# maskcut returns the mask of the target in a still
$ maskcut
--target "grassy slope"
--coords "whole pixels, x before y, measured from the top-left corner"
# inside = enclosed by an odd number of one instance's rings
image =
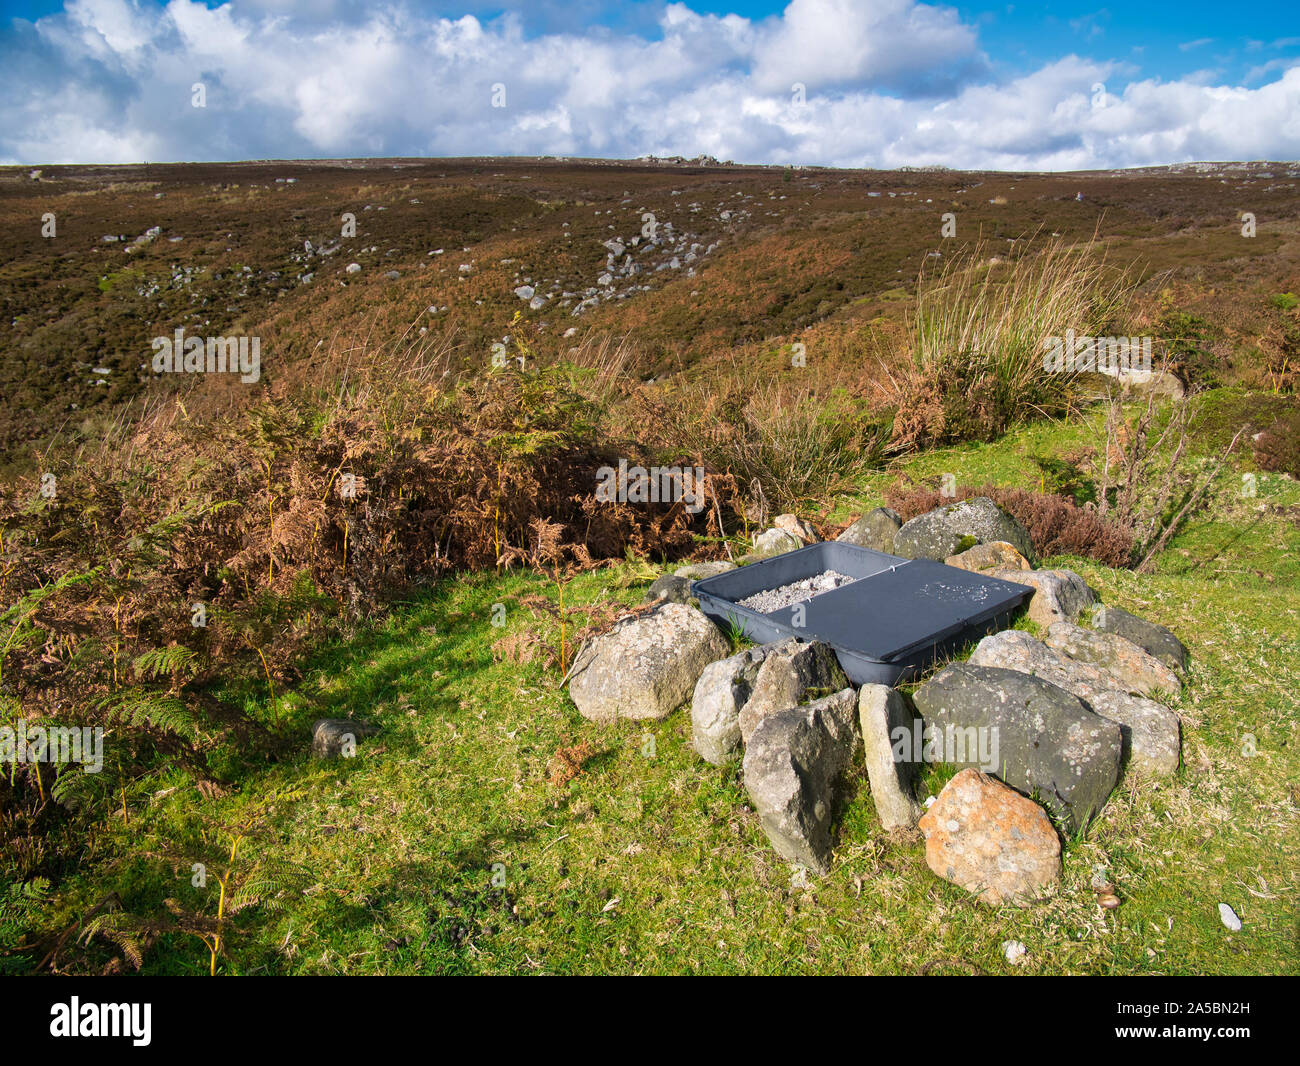
[[[130,822],[89,843],[87,858],[126,854],[114,881],[129,910],[150,911],[166,896],[207,915],[216,911],[217,887],[192,888],[188,863],[230,847],[222,830],[279,788],[307,784],[305,797],[275,806],[271,839],[243,843],[234,881],[261,859],[279,858],[301,866],[307,888],[276,915],[250,908],[230,938],[229,972],[905,972],[920,968],[1007,972],[998,945],[1019,938],[1029,950],[1021,972],[1130,973],[1294,973],[1300,971],[1297,723],[1300,719],[1300,525],[1300,485],[1261,474],[1257,499],[1240,499],[1235,472],[1224,475],[1216,503],[1166,553],[1157,574],[1143,579],[1077,559],[1050,560],[1079,570],[1105,598],[1170,625],[1190,646],[1195,662],[1182,702],[1185,766],[1159,785],[1122,785],[1086,838],[1066,845],[1064,879],[1047,902],[1030,909],[988,908],[928,872],[919,836],[882,832],[860,771],[845,810],[832,874],[804,888],[772,851],[746,801],[738,767],[710,768],[689,750],[689,715],[602,728],[582,719],[557,684],[558,668],[495,660],[492,643],[514,633],[560,643],[555,619],[518,603],[528,593],[558,598],[554,584],[534,575],[474,575],[443,583],[309,664],[306,684],[280,700],[278,712],[298,736],[318,717],[354,715],[384,726],[351,760],[322,766],[302,758],[246,774],[240,794],[202,801],[179,773],[154,795],[129,796]],[[1094,425],[1035,425],[991,446],[953,449],[912,460],[903,471],[916,479],[953,471],[960,480],[1027,484],[1038,475],[1031,454],[1059,454],[1096,437]],[[645,572],[627,566],[580,576],[565,591],[572,626],[583,625],[581,606],[640,600]],[[196,939],[177,934],[148,954],[146,972],[206,972],[208,955]],[[586,741],[596,752],[564,787],[548,782],[554,751]],[[1114,913],[1101,912],[1087,886],[1101,865],[1125,902]],[[874,477],[840,507],[852,511],[875,503],[894,473]],[[106,885],[87,880],[64,897],[70,915],[99,898]],[[1232,935],[1218,921],[1218,902],[1231,903],[1246,927]],[[504,629],[491,625],[496,603],[507,605]],[[1247,733],[1255,736],[1258,756],[1245,756]]]

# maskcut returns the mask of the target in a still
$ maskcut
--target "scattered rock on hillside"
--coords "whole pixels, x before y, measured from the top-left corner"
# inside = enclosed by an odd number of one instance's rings
[[[1177,715],[1167,707],[1153,701],[1118,690],[1119,680],[1095,665],[1073,660],[1022,631],[1008,630],[981,639],[968,661],[972,665],[1004,668],[1034,675],[1052,683],[1081,699],[1095,712],[1120,724],[1125,764],[1135,773],[1166,777],[1178,768],[1180,752],[1180,723]]]
[[[977,543],[1007,541],[1033,565],[1036,558],[1028,531],[1015,519],[986,497],[975,497],[943,506],[909,520],[899,529],[894,541],[894,554],[909,558],[927,558],[941,561]]]
[[[1091,711],[1081,700],[1046,680],[1012,670],[959,663],[948,666],[914,693],[914,702],[933,738],[936,759],[952,765],[982,767],[1026,795],[1034,795],[1073,832],[1085,826],[1105,802],[1118,779],[1122,755],[1122,733],[1118,724]]]
[[[994,541],[983,544],[978,544],[960,553],[947,557],[944,561],[947,565],[974,572],[982,572],[1000,569],[1021,570],[1032,570],[1028,560],[1011,544],[1005,541]]]
[[[725,656],[729,647],[719,631],[700,611],[682,604],[668,603],[650,613],[622,622],[610,631],[588,641],[577,654],[569,692],[582,715],[594,721],[611,722],[619,718],[646,719],[663,718],[688,698],[706,665]]]
[[[1033,587],[1035,591],[1029,602],[1027,612],[1030,619],[1045,627],[1059,621],[1075,621],[1083,611],[1096,601],[1095,594],[1080,575],[1070,570],[1027,570],[1000,569],[987,572],[989,576]]]
[[[789,709],[845,687],[849,684],[830,645],[820,641],[806,642],[793,637],[767,645],[767,653],[756,676],[751,696],[740,711],[739,722],[743,740],[747,745],[759,722],[766,716]]]
[[[849,526],[836,539],[837,541],[882,552],[888,554],[893,554],[896,534],[903,524],[900,516],[892,509],[885,507],[879,507],[864,515]]]
[[[981,901],[994,905],[1005,903],[1027,905],[1040,890],[1058,879],[1061,871],[1060,842],[1043,808],[1000,782],[974,769],[964,769],[951,779],[918,824],[926,839],[926,863],[935,874],[977,895]]]
[[[845,773],[852,761],[857,747],[856,695],[852,688],[845,688],[806,706],[784,710],[763,718],[749,740],[743,763],[744,784],[771,844],[782,857],[821,875],[829,870],[832,847],[832,821]]]
[[[330,759],[349,755],[355,752],[355,743],[361,739],[379,733],[378,727],[350,719],[334,718],[316,720],[313,727],[312,756],[318,759]]]
[[[1048,628],[1045,644],[1069,658],[1098,667],[1116,679],[1115,688],[1145,696],[1149,696],[1158,691],[1181,692],[1182,684],[1176,673],[1136,644],[1115,633],[1086,629],[1068,622],[1057,622]]]
[[[740,712],[750,697],[760,668],[770,649],[777,645],[763,645],[706,665],[695,687],[691,707],[693,747],[700,756],[714,765],[722,765],[743,745],[739,720]]]
[[[913,729],[913,718],[902,695],[896,690],[884,685],[866,684],[859,691],[858,714],[871,793],[882,826],[888,830],[914,827],[922,812],[913,790],[916,766],[910,749],[900,757],[893,740],[894,731],[901,727],[911,736]]]
[[[1189,660],[1187,649],[1173,633],[1165,627],[1142,618],[1122,608],[1098,604],[1090,613],[1088,620],[1093,627],[1106,632],[1115,633],[1139,646],[1174,670],[1185,671]]]

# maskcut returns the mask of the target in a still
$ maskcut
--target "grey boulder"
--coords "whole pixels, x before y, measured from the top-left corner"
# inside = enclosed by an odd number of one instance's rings
[[[888,554],[893,554],[896,534],[902,525],[901,517],[892,509],[885,507],[878,507],[859,518],[849,526],[836,538],[837,542],[845,543],[878,551]]]
[[[743,763],[744,784],[769,840],[781,857],[821,875],[828,871],[831,862],[833,820],[842,792],[844,778],[852,763],[858,742],[856,713],[857,697],[852,688],[847,688],[802,707],[788,709],[763,718],[749,740]]]
[[[1117,688],[1117,680],[1100,667],[1071,659],[1022,631],[1008,630],[983,638],[968,660],[971,665],[1010,669],[1042,678],[1083,700],[1092,711],[1120,724],[1122,734],[1124,763],[1130,770],[1143,775],[1168,776],[1178,768],[1180,748],[1180,723],[1177,714],[1163,705]]]
[[[1182,684],[1176,673],[1136,644],[1117,634],[1086,629],[1068,622],[1059,622],[1049,626],[1045,641],[1048,646],[1078,662],[1093,665],[1116,679],[1111,687],[1144,696],[1163,691],[1174,693],[1181,692]]]
[[[1085,609],[1095,603],[1095,594],[1080,575],[1070,570],[1037,570],[1000,569],[987,572],[990,576],[1031,587],[1036,590],[1028,605],[1027,612],[1029,618],[1045,628],[1058,621],[1074,622]]]
[[[760,668],[772,645],[749,649],[706,666],[694,689],[691,708],[693,747],[702,758],[715,765],[722,765],[743,745],[739,720],[740,712],[750,697]]]
[[[1177,637],[1167,628],[1142,618],[1122,608],[1099,604],[1094,607],[1088,620],[1094,628],[1119,635],[1137,645],[1172,669],[1182,671],[1187,668],[1189,658],[1187,649]]]
[[[951,765],[982,768],[1048,808],[1072,833],[1084,828],[1104,804],[1118,780],[1122,756],[1122,733],[1119,725],[1093,712],[1075,696],[1047,680],[1013,670],[960,663],[950,665],[916,691],[913,700],[923,719],[937,760]],[[993,766],[980,766],[984,754],[991,753]]]
[[[902,525],[895,536],[893,553],[907,558],[927,558],[941,561],[977,543],[1007,541],[1034,566],[1036,558],[1028,531],[1014,518],[986,497],[975,497],[943,506],[915,517]]]
[[[690,580],[675,574],[668,574],[660,577],[651,584],[644,598],[644,602],[649,603],[661,601],[686,604],[690,598]]]
[[[903,730],[909,739],[913,733],[913,716],[900,692],[887,686],[866,683],[859,691],[858,714],[871,793],[882,826],[889,830],[914,827],[923,812],[913,793],[917,764],[910,745],[895,745],[896,730]]]
[[[588,641],[580,650],[574,664],[569,693],[583,716],[594,721],[611,722],[619,718],[654,719],[664,718],[690,696],[705,666],[727,654],[728,646],[718,629],[699,611],[684,604],[668,603],[645,615],[623,621],[609,631]]]
[[[798,706],[845,687],[848,683],[834,651],[829,645],[819,641],[807,642],[792,637],[767,646],[766,654],[755,678],[752,693],[739,713],[739,725],[746,745],[762,718]]]
[[[379,732],[378,727],[350,719],[335,719],[318,719],[313,726],[312,756],[318,759],[330,759],[354,754],[356,742],[365,737],[371,736]]]

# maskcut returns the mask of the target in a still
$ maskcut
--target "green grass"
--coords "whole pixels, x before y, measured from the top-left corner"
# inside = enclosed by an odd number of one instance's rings
[[[277,708],[299,751],[284,763],[246,769],[239,794],[202,801],[179,772],[130,797],[131,817],[88,845],[89,858],[115,857],[117,865],[73,878],[59,904],[69,921],[112,886],[134,913],[155,912],[168,897],[197,912],[215,914],[216,887],[192,888],[189,859],[227,846],[220,830],[279,789],[307,783],[302,798],[275,807],[269,837],[247,844],[242,865],[276,858],[303,871],[306,880],[275,914],[256,907],[237,915],[222,973],[407,973],[910,972],[921,968],[1008,973],[999,945],[1013,938],[1027,944],[1022,973],[1294,973],[1300,971],[1297,723],[1300,719],[1300,605],[1295,522],[1252,507],[1300,501],[1295,482],[1267,476],[1256,503],[1219,495],[1147,578],[1073,558],[1044,561],[1077,569],[1109,601],[1171,626],[1190,647],[1194,661],[1187,690],[1173,704],[1184,720],[1184,765],[1171,780],[1122,783],[1085,837],[1066,842],[1062,883],[1038,906],[989,908],[929,873],[918,834],[886,834],[877,821],[862,771],[851,781],[832,872],[805,882],[774,854],[749,807],[737,765],[715,769],[693,755],[685,711],[658,722],[600,726],[583,720],[558,684],[559,666],[496,660],[492,648],[501,637],[536,638],[558,648],[558,623],[551,613],[519,605],[528,593],[559,600],[554,584],[534,575],[465,575],[418,596],[306,665],[303,682]],[[953,471],[961,478],[1033,476],[1024,456],[1050,446],[1066,450],[1088,427],[1034,426],[999,443],[917,458],[907,472]],[[647,572],[631,566],[581,575],[566,587],[569,640],[592,604],[639,601]],[[311,721],[351,715],[382,726],[351,759],[319,765],[305,755]],[[205,973],[208,953],[195,938],[170,935],[145,958],[147,973]],[[593,751],[578,775],[560,788],[549,781],[554,752],[586,742]],[[1088,886],[1097,868],[1116,885],[1124,905],[1103,913]],[[1216,904],[1229,902],[1246,924],[1238,935],[1220,925]],[[926,776],[930,789],[942,788],[946,767]],[[496,603],[506,606],[505,627],[491,625]]]

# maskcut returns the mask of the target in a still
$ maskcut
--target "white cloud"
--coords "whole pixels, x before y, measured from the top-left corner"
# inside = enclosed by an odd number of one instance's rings
[[[1140,165],[1199,158],[1293,158],[1300,154],[1300,61],[1267,61],[1246,80],[1275,79],[1254,87],[1220,85],[1204,73],[1176,81],[1136,80],[1133,67],[1067,55],[1016,79],[995,79],[973,29],[952,9],[904,0],[793,0],[780,16],[759,20],[697,13],[683,2],[663,8],[657,37],[599,28],[528,36],[518,16],[429,18],[400,3],[376,7],[349,0],[330,0],[331,18],[299,0],[238,0],[212,9],[193,0],[171,0],[160,10],[133,0],[70,0],[65,12],[0,32],[0,159],[24,163],[381,155],[540,154],[614,156],[705,153],[736,161],[881,166],[940,163],[962,168],[1069,169]],[[190,107],[191,85],[200,80],[207,87],[207,108]],[[1094,107],[1093,84],[1106,83],[1106,107]],[[505,85],[506,107],[492,107],[493,85]],[[806,85],[805,105],[791,98],[795,82]]]

